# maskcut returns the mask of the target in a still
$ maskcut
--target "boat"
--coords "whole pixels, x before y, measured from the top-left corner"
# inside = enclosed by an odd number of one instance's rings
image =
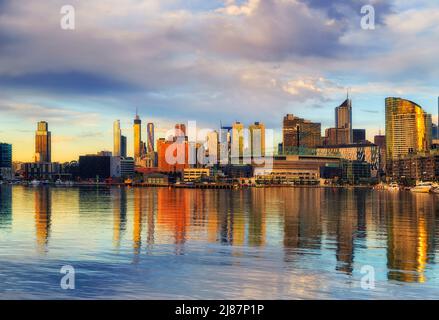
[[[430,191],[430,192],[435,194],[439,194],[439,186],[434,186]]]
[[[41,182],[35,179],[31,181],[30,184],[30,185],[34,186],[38,186],[42,183]]]
[[[415,187],[411,188],[410,191],[418,193],[429,193],[433,187],[435,185],[431,182],[418,182]]]
[[[388,186],[387,190],[392,191],[399,191],[400,189],[399,185],[397,183],[393,182]]]

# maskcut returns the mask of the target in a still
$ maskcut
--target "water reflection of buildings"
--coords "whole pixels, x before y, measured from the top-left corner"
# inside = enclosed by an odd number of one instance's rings
[[[45,187],[35,189],[34,195],[35,195],[34,201],[35,205],[35,217],[36,237],[37,247],[39,252],[45,252],[47,248],[48,242],[50,236],[51,220],[51,188]]]
[[[190,224],[191,205],[195,207],[195,199],[192,198],[194,193],[187,190],[171,190],[162,188],[158,189],[157,202],[157,223],[163,230],[167,234],[171,233],[176,247],[176,254],[182,254],[184,251],[184,245],[187,239],[187,229]]]
[[[127,215],[127,197],[125,188],[119,188],[117,189],[112,189],[113,207],[113,240],[114,246],[118,248],[120,247],[120,243],[122,236],[126,229]]]
[[[408,282],[425,282],[425,271],[426,265],[434,260],[435,236],[435,208],[430,195],[418,194],[398,194],[399,199],[392,199],[392,201],[386,201],[387,223],[387,239],[388,279]]]
[[[321,213],[321,194],[319,189],[312,189],[305,188],[301,189],[296,189],[293,193],[290,189],[278,190],[273,189],[269,191],[269,196],[274,197],[276,192],[280,192],[282,195],[277,211],[281,212],[284,217],[284,240],[285,260],[290,261],[294,259],[294,255],[298,253],[304,253],[308,250],[320,249],[321,243],[322,228]],[[297,249],[307,249],[305,250],[295,250]]]
[[[11,227],[12,223],[12,187],[10,186],[0,186],[0,230],[5,228],[9,229]]]

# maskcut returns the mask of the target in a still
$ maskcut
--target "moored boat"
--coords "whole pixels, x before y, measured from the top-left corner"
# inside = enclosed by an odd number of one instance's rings
[[[387,190],[392,191],[398,191],[400,190],[400,186],[397,183],[393,182],[388,186]]]
[[[30,185],[34,186],[38,186],[42,183],[41,182],[35,179],[31,181],[30,184]]]
[[[431,182],[418,182],[415,187],[411,188],[410,191],[418,193],[428,193],[432,190],[433,186],[433,183]]]

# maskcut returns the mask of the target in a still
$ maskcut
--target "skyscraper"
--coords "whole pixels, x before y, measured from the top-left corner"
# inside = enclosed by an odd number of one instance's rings
[[[399,98],[390,97],[385,99],[386,142],[386,155],[388,160],[393,160],[412,154],[429,151],[431,144],[431,126],[432,120],[431,115],[426,113],[419,105],[411,101]]]
[[[141,134],[141,121],[136,110],[136,116],[134,120],[133,128],[134,134],[134,159],[136,160],[140,158],[141,156],[142,147]]]
[[[255,123],[249,126],[250,136],[250,141],[251,155],[256,157],[261,156],[265,156],[265,126],[263,123],[259,122],[255,122]]]
[[[0,143],[0,180],[5,179],[11,179],[12,177],[12,144]]]
[[[114,144],[113,151],[113,156],[121,156],[121,137],[120,120],[116,120],[113,125],[113,140]]]
[[[232,156],[235,157],[242,157],[244,153],[244,125],[240,122],[236,121],[232,126],[231,147]]]
[[[294,150],[297,150],[302,147],[305,148],[314,148],[321,145],[321,124],[312,122],[295,116],[291,114],[287,114],[283,120],[283,152],[290,152]]]
[[[147,126],[147,152],[149,153],[154,152],[154,124],[152,123],[148,123]]]
[[[207,134],[207,146],[210,164],[217,164],[219,159],[219,146],[220,148],[219,139],[219,135],[217,131],[212,131]]]
[[[51,133],[48,129],[48,122],[42,121],[37,124],[37,129],[35,137],[35,161],[40,163],[45,162],[51,162]]]
[[[127,158],[127,140],[126,136],[122,135],[121,136],[121,157],[126,158]]]
[[[10,144],[4,143],[0,143],[0,168],[11,168],[12,166],[12,145]]]
[[[338,129],[346,129],[339,132],[338,135],[343,134],[348,135],[342,140],[346,140],[349,144],[353,142],[352,121],[352,102],[348,97],[341,105],[335,108],[335,127]]]

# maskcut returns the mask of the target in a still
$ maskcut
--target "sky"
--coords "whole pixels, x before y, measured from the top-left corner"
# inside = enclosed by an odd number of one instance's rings
[[[334,108],[344,101],[348,87],[353,101],[353,128],[366,128],[369,140],[380,131],[384,132],[384,98],[390,96],[398,96],[417,102],[437,120],[439,65],[439,3],[435,0],[212,0],[48,0],[42,1],[20,0],[0,0],[0,142],[13,143],[13,160],[18,161],[32,161],[34,153],[34,134],[38,120],[48,121],[52,137],[52,161],[76,161],[79,155],[112,149],[112,122],[120,118],[123,135],[128,136],[128,153],[132,155],[132,122],[137,108],[144,125],[142,135],[146,137],[146,122],[155,122],[157,137],[163,136],[177,122],[197,121],[198,128],[218,128],[220,121],[224,125],[238,120],[247,125],[260,120],[276,132],[279,140],[282,118],[287,112],[322,124],[322,131],[334,125]],[[68,4],[75,8],[75,30],[63,30],[60,25],[62,7]],[[374,6],[376,23],[374,31],[361,28],[362,6],[367,4]]]

